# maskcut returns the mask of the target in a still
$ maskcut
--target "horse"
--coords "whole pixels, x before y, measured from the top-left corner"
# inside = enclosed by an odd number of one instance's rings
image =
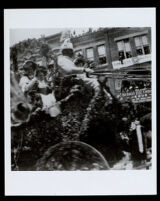
[[[13,169],[17,168],[19,166],[17,165],[20,151],[22,145],[23,133],[24,135],[23,130],[21,130],[18,132],[17,132],[21,126],[30,120],[32,106],[29,104],[29,102],[20,88],[15,74],[11,70],[10,75],[10,106],[11,124],[11,150],[12,150],[11,154],[12,158],[11,161]]]
[[[11,126],[16,127],[14,126],[19,126],[24,123],[29,121],[30,118],[31,106],[28,101],[24,94],[20,88],[17,81],[15,76],[13,72],[11,72],[10,75],[10,94],[11,100],[10,98],[11,112]]]

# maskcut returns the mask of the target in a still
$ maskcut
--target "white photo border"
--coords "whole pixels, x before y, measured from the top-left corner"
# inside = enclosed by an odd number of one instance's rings
[[[155,8],[101,8],[97,9],[4,9],[4,79],[5,97],[4,101],[5,113],[5,188],[5,195],[155,195],[157,191],[156,186],[157,171],[156,150],[156,71],[156,12]],[[11,171],[11,145],[10,116],[10,59],[9,55],[10,39],[10,29],[37,28],[73,28],[73,27],[77,28],[84,27],[151,27],[152,34],[152,106],[152,163],[152,170],[121,170],[99,171],[91,171],[87,172],[75,171],[52,171]]]

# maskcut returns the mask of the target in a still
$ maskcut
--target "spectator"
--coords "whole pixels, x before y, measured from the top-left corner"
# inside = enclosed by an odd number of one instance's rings
[[[124,53],[123,52],[119,52],[119,60],[121,63],[122,65],[123,63],[124,58],[125,60]]]

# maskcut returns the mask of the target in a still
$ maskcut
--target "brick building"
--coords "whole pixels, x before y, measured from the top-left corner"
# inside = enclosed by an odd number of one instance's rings
[[[79,53],[83,54],[85,58],[91,61],[95,61],[98,65],[98,69],[119,69],[125,67],[136,66],[144,66],[151,67],[151,29],[146,27],[147,28],[131,28],[127,27],[125,28],[102,28],[96,31],[90,31],[81,35],[77,36],[71,38],[74,48],[76,54]],[[45,38],[53,51],[58,52],[60,48],[60,40],[61,34],[59,33]]]
[[[86,58],[91,61],[98,63],[96,70],[105,70],[129,68],[132,69],[139,67],[144,67],[147,69],[151,70],[151,28],[147,27],[139,28],[135,27],[135,28],[126,27],[124,28],[101,28],[95,31],[89,31],[78,36],[70,37],[74,47],[75,54],[81,53]],[[59,33],[45,38],[54,52],[58,53],[61,45],[60,41],[61,33]],[[117,83],[122,83],[122,80],[116,79],[108,78],[108,82],[112,93],[117,94],[120,92],[120,88]]]
[[[133,69],[139,67],[143,67],[147,69],[151,70],[151,28],[147,27],[124,27],[120,28],[100,28],[94,31],[89,28],[89,31],[77,36],[78,35],[72,35],[71,40],[73,44],[75,53],[75,54],[82,53],[86,59],[96,62],[97,64],[96,70],[127,69]],[[18,45],[22,48],[18,48],[24,51],[18,53],[18,66],[23,66],[24,58],[33,60],[37,63],[41,63],[43,59],[40,53],[40,48],[41,40],[46,40],[52,51],[58,54],[60,53],[61,41],[60,43],[61,36],[61,32],[53,35],[36,40],[31,41],[31,46],[26,47],[24,43]],[[122,81],[119,79],[114,79],[108,78],[108,81],[111,91],[115,94],[120,92],[120,82],[122,85]],[[34,45],[36,42],[37,46]]]

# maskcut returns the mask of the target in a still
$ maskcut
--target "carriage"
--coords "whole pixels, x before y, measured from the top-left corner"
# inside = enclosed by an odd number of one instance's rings
[[[149,160],[150,162],[151,156],[151,114],[152,114],[151,110],[152,106],[151,87],[151,70],[149,66],[144,66],[146,67],[136,67],[124,68],[117,70],[112,70],[105,72],[99,72],[93,73],[96,75],[107,78],[106,82],[104,84],[108,86],[110,88],[112,88],[112,93],[122,104],[123,105],[128,105],[128,104],[134,109],[128,112],[132,113],[133,111],[133,116],[132,120],[136,119],[135,123],[133,120],[132,125],[136,125],[141,128],[142,142],[141,142],[145,147],[145,152],[150,154],[148,155],[150,156],[146,155],[145,156],[147,163],[144,165],[139,167],[143,167],[146,165],[147,168],[150,168],[151,163],[148,163]],[[134,141],[131,136],[129,141],[133,140],[132,144],[133,147],[138,144],[140,144],[140,142],[138,142],[138,135]],[[134,148],[131,155],[137,155],[137,154]]]
[[[83,158],[83,166],[79,170],[100,169],[109,169],[115,167],[115,163],[123,158],[124,151],[132,154],[132,160],[136,161],[135,169],[143,167],[148,168],[150,165],[147,160],[147,150],[151,149],[151,145],[146,145],[148,138],[144,135],[149,132],[151,128],[144,129],[142,140],[144,149],[143,153],[139,153],[138,143],[135,133],[139,125],[136,125],[135,129],[130,130],[131,122],[135,122],[135,119],[143,123],[146,122],[146,117],[151,111],[150,105],[151,103],[151,91],[149,83],[151,80],[151,76],[148,70],[140,69],[136,71],[135,70],[97,71],[89,76],[97,76],[100,82],[102,88],[102,92],[94,101],[92,95],[75,76],[71,76],[61,79],[59,78],[55,79],[56,90],[55,93],[57,101],[65,100],[72,89],[78,89],[68,101],[62,101],[61,107],[62,111],[56,118],[51,118],[42,112],[35,116],[31,116],[30,121],[23,124],[17,127],[12,127],[11,131],[14,135],[12,139],[12,170],[77,170],[77,166]],[[145,86],[136,90],[136,83],[141,82],[144,80]],[[107,95],[104,92],[111,95],[112,101],[110,102]],[[152,121],[148,118],[149,125]],[[140,115],[139,109],[143,110]],[[132,83],[132,92],[131,87],[129,83]],[[138,84],[142,87],[142,82]],[[88,165],[84,164],[87,160]],[[59,152],[58,157],[55,155]],[[142,161],[146,163],[141,164]]]

